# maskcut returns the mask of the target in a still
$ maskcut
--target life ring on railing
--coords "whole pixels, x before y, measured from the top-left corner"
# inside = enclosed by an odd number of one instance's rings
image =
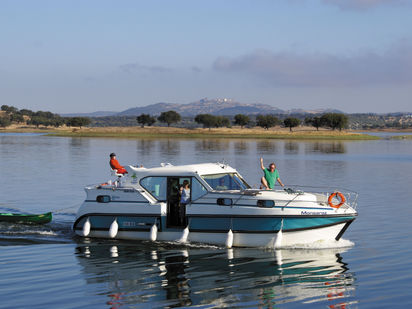
[[[342,206],[346,201],[346,199],[344,195],[340,192],[334,192],[329,196],[328,201],[329,206],[333,208],[338,208]],[[341,201],[337,204],[333,204],[332,200],[337,196],[340,200]]]

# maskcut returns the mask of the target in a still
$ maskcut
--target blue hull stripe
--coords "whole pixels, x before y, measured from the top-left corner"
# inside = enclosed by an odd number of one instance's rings
[[[351,222],[356,218],[353,216],[292,216],[283,216],[269,217],[263,216],[257,217],[245,217],[241,216],[237,217],[220,217],[194,216],[188,215],[189,229],[194,232],[202,232],[219,233],[226,232],[231,228],[233,232],[244,233],[275,233],[279,231],[283,219],[283,231],[287,232],[313,229]],[[166,219],[157,214],[149,214],[145,215],[139,214],[87,214],[77,219],[73,226],[73,230],[81,230],[87,217],[90,219],[92,230],[108,230],[116,217],[120,231],[148,231],[155,222],[159,231],[162,231],[162,220]],[[165,228],[166,231],[171,229]]]
[[[330,208],[312,207],[307,207],[287,206],[276,206],[270,208],[291,209],[298,209],[315,210],[332,211],[336,210],[334,208]],[[234,206],[241,207],[251,207],[268,208],[266,207],[260,207],[256,205],[246,204],[234,204],[230,206],[226,206],[220,205],[218,206],[225,207],[236,207]],[[193,205],[219,205],[216,203],[190,203]]]
[[[202,231],[215,230],[228,231],[229,229],[240,232],[244,231],[251,232],[261,232],[265,233],[270,232],[276,232],[280,230],[281,226],[282,218],[222,218],[197,218],[188,216],[189,224],[189,229],[193,231]],[[354,217],[317,217],[287,218],[283,218],[283,231],[293,231],[317,228],[339,224],[354,220]]]
[[[87,218],[89,218],[91,225],[91,230],[108,230],[116,217],[119,228],[119,230],[124,231],[148,231],[155,222],[160,232],[161,230],[161,216],[157,214],[140,214],[136,215],[132,214],[96,214],[92,213],[90,214],[84,215],[77,219],[73,226],[73,230],[81,230]]]

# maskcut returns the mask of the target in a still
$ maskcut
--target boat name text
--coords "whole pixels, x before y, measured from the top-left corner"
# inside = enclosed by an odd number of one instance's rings
[[[315,212],[301,211],[301,215],[325,215],[328,213],[324,212]]]

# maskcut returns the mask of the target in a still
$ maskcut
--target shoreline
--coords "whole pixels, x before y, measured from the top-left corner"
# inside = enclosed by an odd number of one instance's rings
[[[238,127],[230,128],[214,128],[210,129],[198,128],[191,129],[172,127],[89,127],[77,128],[57,128],[43,127],[39,128],[24,126],[20,127],[17,126],[4,129],[0,129],[0,132],[9,133],[44,133],[50,136],[69,137],[86,137],[119,138],[222,138],[245,139],[285,139],[308,140],[373,140],[380,139],[379,137],[363,134],[364,131],[355,133],[350,131],[335,131],[324,129],[318,131],[309,127],[304,127],[296,128],[291,132],[286,128],[275,127],[268,130],[260,128],[243,128]]]

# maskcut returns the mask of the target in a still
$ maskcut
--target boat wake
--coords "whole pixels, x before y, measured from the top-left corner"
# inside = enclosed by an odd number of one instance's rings
[[[1,231],[0,234],[9,236],[12,235],[33,235],[52,236],[56,236],[60,235],[56,232],[51,230],[38,230],[28,229],[25,229],[21,230],[11,230]]]
[[[197,248],[202,249],[200,248],[207,249],[221,249],[225,248],[224,246],[220,246],[202,243],[192,243],[188,242],[184,243],[177,241],[162,241],[160,242],[156,242],[158,245],[173,248],[183,247],[188,248],[192,248],[196,249]]]
[[[322,240],[311,243],[303,244],[298,244],[291,246],[282,246],[278,249],[308,249],[312,250],[325,249],[333,249],[348,248],[352,247],[356,244],[355,243],[349,240],[345,239],[340,239],[339,241],[333,240]]]
[[[56,222],[45,225],[28,225],[2,222],[4,223],[0,223],[0,246],[24,245],[54,243],[67,243],[72,241],[73,233],[71,230],[71,224],[64,222]]]
[[[354,246],[356,244],[350,240],[344,239],[340,239],[339,241],[333,240],[326,240],[318,241],[311,243],[302,244],[298,244],[291,246],[281,246],[275,249],[273,248],[262,247],[261,249],[278,250],[292,250],[296,249],[309,250],[339,249],[348,249]],[[204,243],[194,243],[188,242],[184,243],[177,241],[156,241],[155,245],[173,249],[185,247],[183,248],[203,249],[201,248],[210,249],[215,249],[217,250],[222,249],[226,249],[226,247],[222,245],[222,246],[215,245]]]

